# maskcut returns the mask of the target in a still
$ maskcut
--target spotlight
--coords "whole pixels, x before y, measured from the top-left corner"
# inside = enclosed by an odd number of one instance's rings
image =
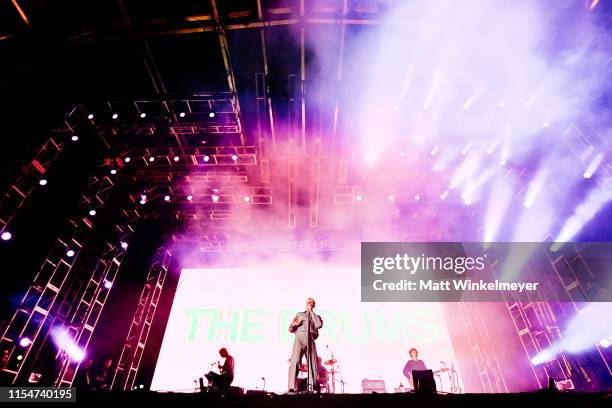
[[[67,350],[69,357],[73,360],[78,362],[82,361],[85,355],[84,351],[80,349],[80,348],[73,344]]]
[[[94,115],[92,114],[90,114],[86,117],[90,120],[92,120],[94,117]]]
[[[604,156],[601,152],[594,157],[588,165],[587,168],[583,174],[584,179],[590,179],[599,167],[603,160]]]
[[[128,163],[132,160],[131,159],[130,157],[126,157],[124,160],[124,162]]]
[[[186,116],[185,112],[180,112],[179,115],[179,117],[184,118]]]
[[[123,249],[127,249],[128,247],[128,246],[127,242],[123,241],[120,244]]]
[[[147,113],[144,112],[140,113],[140,118],[143,118],[143,120],[146,116],[146,114]]]
[[[192,201],[193,198],[192,195],[188,195],[187,198],[188,201]]]
[[[402,157],[406,156],[405,155],[405,152],[402,151],[398,154]]]
[[[395,198],[395,196],[391,194],[389,195],[387,196],[389,197],[387,197],[389,201],[393,201]]]
[[[19,344],[22,347],[28,347],[32,342],[28,337],[24,337],[20,339]]]
[[[150,163],[151,162],[155,161],[155,157],[153,156],[152,155],[149,159]]]
[[[104,288],[109,289],[112,287],[112,282],[111,282],[107,280],[105,280],[104,283]]]
[[[606,348],[608,348],[610,345],[611,344],[609,340],[607,339],[601,339],[599,343],[601,347]]]
[[[232,155],[232,159],[233,161],[237,161],[238,157],[237,155]]]
[[[419,201],[421,197],[419,196],[421,195],[415,194],[414,196],[414,200],[417,201]]]
[[[170,200],[170,196],[168,195],[167,194],[164,198],[165,201],[169,202]]]
[[[115,175],[117,173],[116,169],[111,169],[110,172],[110,174]]]
[[[7,241],[11,239],[12,238],[12,234],[10,232],[6,231],[2,233],[0,237],[1,237],[2,240]]]
[[[19,355],[15,358],[19,361],[21,361],[23,358],[23,356],[21,355]]]
[[[251,199],[250,196],[245,196],[244,199],[245,202],[250,202]]]
[[[142,200],[141,198],[140,203],[142,205],[144,205],[146,202],[146,200]]]
[[[356,201],[362,201],[363,197],[360,195],[358,195],[355,197]]]
[[[215,113],[214,112],[210,112],[209,115],[210,118],[214,118],[215,117]]]
[[[206,155],[205,155],[203,159],[206,163],[207,162],[210,160],[210,157]]]
[[[89,215],[91,216],[95,216],[96,214],[96,210],[93,209],[89,211]]]
[[[39,181],[39,185],[43,186],[47,185],[47,181],[46,179],[42,179],[40,180]]]
[[[74,250],[69,249],[66,253],[66,256],[70,258],[74,256],[75,254]]]
[[[118,119],[118,115],[119,114],[115,113],[112,115],[112,119]]]
[[[180,160],[179,156],[176,156],[172,159],[176,162],[178,162]]]
[[[77,135],[73,135],[71,138],[72,141],[75,142],[79,140],[79,137]]]
[[[144,385],[142,384],[140,384],[139,387],[140,389],[144,389]]]
[[[212,198],[213,202],[218,202],[219,198],[219,196],[215,194],[211,196],[213,197]]]
[[[146,194],[142,194],[141,196],[141,200],[145,200],[145,202],[147,198]]]

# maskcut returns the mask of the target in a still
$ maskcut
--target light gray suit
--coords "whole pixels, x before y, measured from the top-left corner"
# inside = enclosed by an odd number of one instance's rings
[[[308,344],[308,313],[306,311],[297,313],[295,317],[297,321],[295,325],[291,324],[288,331],[295,334],[295,339],[292,353],[290,361],[289,374],[289,390],[295,390],[296,379],[298,372],[298,365],[301,361],[303,355],[306,353]],[[317,354],[315,341],[318,337],[318,330],[323,327],[323,322],[322,318],[313,312],[310,318],[310,360],[306,362],[309,366],[308,375],[308,380],[311,390],[316,382],[317,374]]]

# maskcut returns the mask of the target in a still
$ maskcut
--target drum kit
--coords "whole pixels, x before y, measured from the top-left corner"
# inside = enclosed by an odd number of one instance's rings
[[[338,359],[332,357],[332,358],[322,361],[320,371],[317,376],[320,385],[329,392],[334,393],[336,392],[335,386],[337,381],[341,383],[341,392],[344,392],[344,383],[340,372],[340,368],[338,363]],[[298,366],[300,377],[307,378],[308,368],[307,364],[303,364],[303,363]],[[323,375],[320,374],[324,369]],[[337,375],[341,378],[336,379]]]

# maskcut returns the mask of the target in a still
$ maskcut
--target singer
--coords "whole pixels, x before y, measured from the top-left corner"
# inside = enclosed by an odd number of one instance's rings
[[[220,372],[219,374],[212,371],[204,375],[209,382],[210,386],[222,393],[226,393],[234,379],[234,358],[230,355],[225,347],[224,347],[219,350],[219,354],[224,360],[223,364],[220,362],[216,362]]]
[[[301,361],[302,357],[306,354],[308,373],[307,391],[312,393],[317,382],[317,354],[315,341],[319,336],[318,330],[322,328],[323,324],[322,318],[314,313],[315,301],[313,298],[308,298],[306,304],[306,310],[296,314],[289,327],[289,332],[295,333],[295,337],[294,344],[290,361],[288,386],[290,394],[295,393],[295,387],[298,370],[298,366]]]

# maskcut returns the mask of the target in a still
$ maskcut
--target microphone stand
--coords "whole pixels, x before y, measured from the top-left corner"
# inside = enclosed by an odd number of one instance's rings
[[[311,316],[311,312],[307,310],[307,322],[308,326],[307,333],[307,348],[306,352],[308,372],[307,373],[307,392],[310,393],[315,385],[310,383],[311,375],[314,380],[314,374],[312,370],[311,357],[311,321],[310,323]]]

